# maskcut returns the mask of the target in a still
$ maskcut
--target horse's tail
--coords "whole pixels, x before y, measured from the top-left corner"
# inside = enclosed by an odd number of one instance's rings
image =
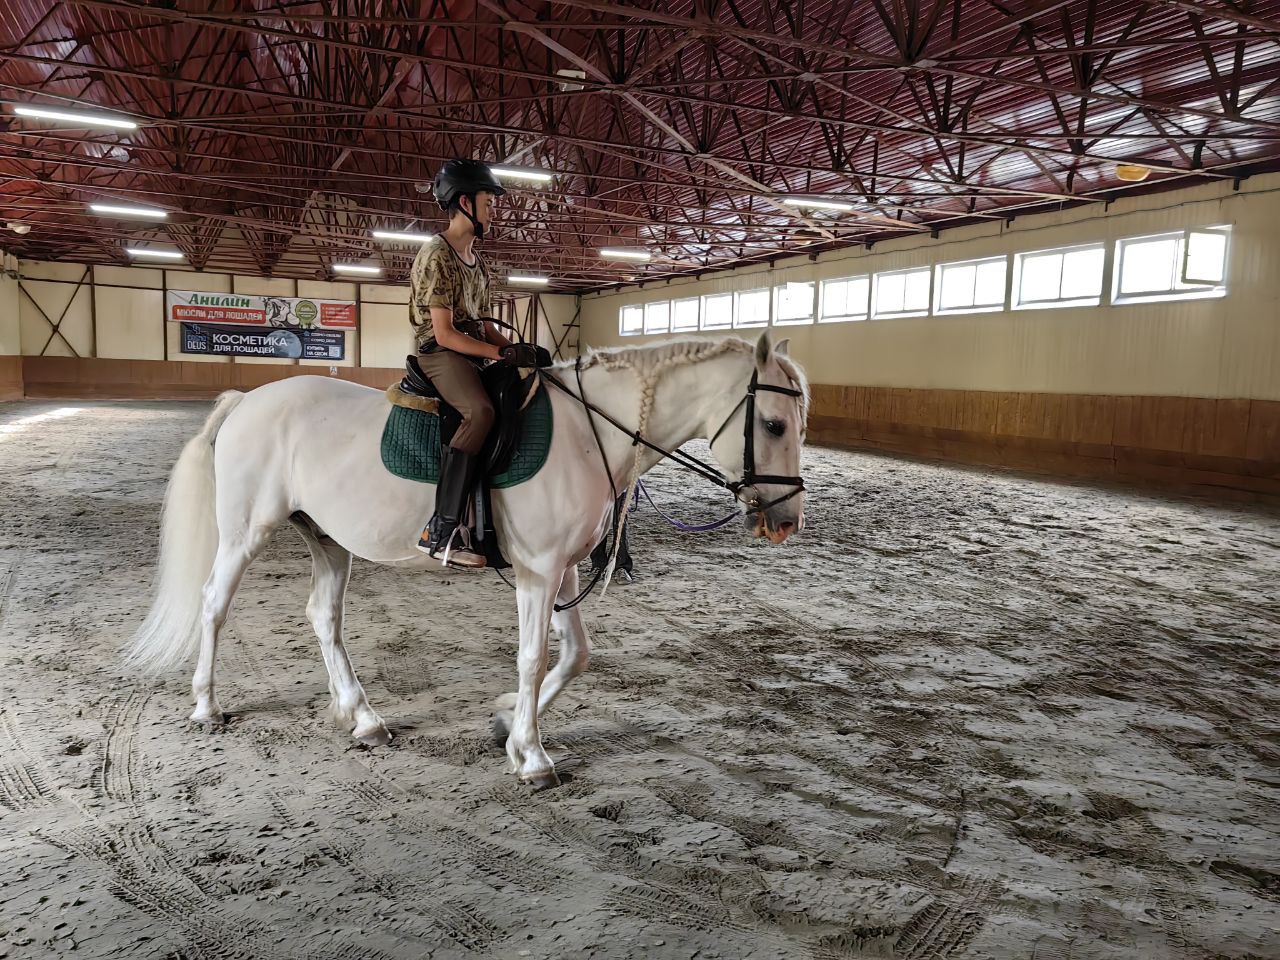
[[[222,424],[245,396],[239,391],[227,391],[220,396],[200,432],[187,443],[174,466],[165,495],[162,512],[158,580],[155,597],[147,617],[138,630],[126,654],[126,663],[132,667],[154,672],[177,667],[188,661],[200,643],[203,586],[212,568],[218,544],[215,503],[214,441]]]

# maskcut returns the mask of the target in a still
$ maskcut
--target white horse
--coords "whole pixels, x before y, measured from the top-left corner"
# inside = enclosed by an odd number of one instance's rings
[[[389,743],[390,733],[369,703],[343,644],[344,599],[353,555],[375,563],[426,569],[440,566],[416,549],[417,538],[433,507],[434,486],[393,476],[381,462],[380,439],[391,406],[381,391],[348,382],[304,376],[271,383],[249,393],[223,393],[200,433],[188,442],[174,467],[164,501],[157,596],[128,653],[131,664],[151,670],[178,667],[199,651],[192,683],[197,723],[218,724],[225,719],[213,686],[219,633],[244,572],[280,523],[289,520],[306,541],[314,560],[308,611],[329,673],[332,715],[358,740],[373,746]],[[662,458],[595,415],[595,433],[579,400],[543,383],[550,392],[555,427],[547,462],[537,474],[518,486],[493,491],[494,520],[502,550],[514,568],[519,618],[518,691],[498,698],[497,723],[508,731],[506,749],[515,774],[541,788],[559,782],[541,742],[537,718],[586,666],[589,641],[579,608],[553,611],[580,591],[576,566],[609,529],[614,496],[601,451],[620,490]],[[749,531],[779,544],[803,526],[803,494],[773,480],[798,475],[807,411],[807,389],[801,369],[765,333],[755,346],[737,339],[675,341],[648,347],[590,352],[576,371],[571,363],[552,369],[575,392],[579,380],[589,402],[669,451],[696,437],[713,438],[712,453],[733,480],[752,468],[763,481],[737,491]],[[547,671],[549,625],[561,635],[561,653],[554,670]],[[747,411],[753,411],[754,464],[744,464]],[[746,405],[742,399],[756,378],[762,392]],[[792,388],[797,393],[765,392],[767,385]]]

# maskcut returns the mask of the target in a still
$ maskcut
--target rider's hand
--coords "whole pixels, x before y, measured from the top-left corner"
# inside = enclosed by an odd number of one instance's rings
[[[537,345],[524,343],[518,343],[505,346],[500,350],[502,359],[509,362],[518,367],[543,367],[550,366],[552,362],[549,352],[543,347]]]

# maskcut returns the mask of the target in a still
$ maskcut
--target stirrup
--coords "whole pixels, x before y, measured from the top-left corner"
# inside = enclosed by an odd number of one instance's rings
[[[463,527],[459,526],[451,534],[445,544],[443,556],[438,558],[446,566],[475,569],[484,568],[487,564],[486,558],[481,554],[474,551],[466,541]],[[436,553],[432,551],[431,556],[436,557]]]

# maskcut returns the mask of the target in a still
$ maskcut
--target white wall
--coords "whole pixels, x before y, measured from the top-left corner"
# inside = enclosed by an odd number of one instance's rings
[[[90,285],[86,282],[87,266],[79,264],[44,263],[19,261],[20,279],[19,313],[21,353],[28,355],[67,356],[92,356],[94,347],[93,310]],[[52,328],[57,324],[57,334]]]
[[[554,350],[555,341],[564,339],[565,329],[573,320],[577,307],[578,297],[569,295],[542,294],[540,300],[546,324],[539,330],[538,342],[549,349]],[[571,347],[576,338],[570,336],[565,344],[567,357],[573,354]]]
[[[230,363],[229,357],[181,354],[178,324],[164,322],[164,291],[168,289],[357,300],[359,329],[346,333],[346,358],[339,366],[400,367],[413,348],[413,332],[408,320],[409,287],[380,284],[297,280],[135,267],[93,266],[89,284],[84,264],[10,260],[21,273],[21,295],[18,280],[0,279],[0,353],[71,356],[73,351],[57,336],[49,343],[50,325],[40,316],[40,308],[55,321],[72,300],[60,329],[79,356],[117,359],[182,360],[187,362]],[[548,347],[574,317],[576,297],[542,294],[544,322],[537,335]],[[237,357],[235,363],[281,363],[277,359]],[[520,318],[526,316],[528,299],[516,302]],[[303,360],[297,363],[327,367],[331,361]]]
[[[172,289],[369,301],[358,311],[361,318],[358,330],[345,332],[346,358],[336,366],[400,366],[413,343],[407,316],[408,288],[388,285],[282,279],[140,267],[93,266],[88,274],[86,265],[9,259],[9,264],[20,273],[20,281],[0,275],[0,354],[97,357],[107,359],[183,360],[187,362],[230,363],[232,358],[180,353],[179,325],[165,322],[164,290]],[[282,363],[279,359],[236,357],[235,363]],[[51,327],[41,312],[55,323],[62,316],[59,335],[50,339]],[[335,362],[323,360],[300,360],[300,364],[327,367]]]
[[[17,278],[10,273],[16,273],[18,266],[18,260],[0,249],[0,356],[21,354],[19,310],[20,294]]]
[[[372,367],[400,367],[404,365],[405,357],[414,352],[413,330],[409,322],[409,301],[410,291],[407,286],[393,286],[361,284],[361,365]]]
[[[639,344],[663,338],[618,336],[618,311],[623,305],[803,280],[837,277],[1223,223],[1233,225],[1227,296],[1221,299],[880,320],[777,328],[774,335],[792,339],[792,351],[815,383],[876,386],[1069,393],[1188,396],[1280,400],[1280,173],[1245,180],[1237,193],[1228,182],[1116,201],[1106,210],[1099,204],[943,232],[937,240],[918,236],[824,254],[811,263],[807,258],[719,273],[699,281],[681,281],[582,297],[583,341],[592,346]]]

